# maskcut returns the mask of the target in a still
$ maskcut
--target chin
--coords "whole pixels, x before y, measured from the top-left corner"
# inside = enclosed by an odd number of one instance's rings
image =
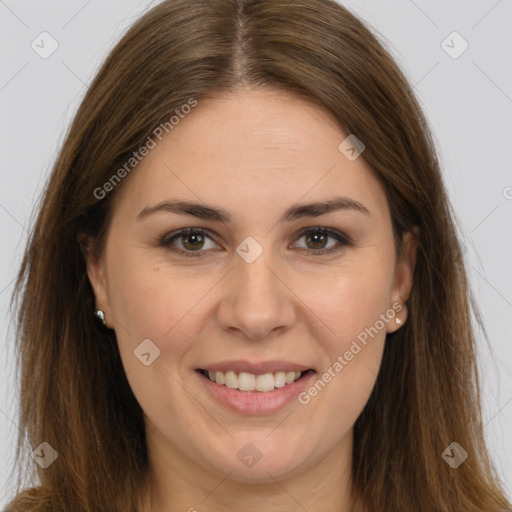
[[[280,439],[276,438],[274,443],[269,439],[259,441],[250,441],[255,438],[247,435],[246,439],[236,443],[236,448],[222,448],[223,459],[217,458],[208,461],[221,475],[229,475],[230,480],[255,484],[270,483],[290,477],[302,468],[305,469],[308,464],[305,459],[306,455],[304,444],[294,443],[288,445]],[[234,456],[226,456],[231,452]]]

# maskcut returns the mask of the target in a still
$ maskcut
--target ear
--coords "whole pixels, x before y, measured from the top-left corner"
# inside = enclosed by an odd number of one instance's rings
[[[111,310],[108,295],[105,263],[103,255],[97,255],[94,238],[81,232],[77,238],[79,244],[86,263],[87,273],[90,282],[95,296],[96,309],[101,309],[105,315],[105,324],[107,327],[110,325],[109,318]]]
[[[420,230],[417,225],[410,231],[404,233],[402,237],[401,248],[399,252],[395,268],[395,273],[390,297],[391,301],[389,306],[396,312],[396,317],[388,323],[387,332],[393,332],[406,322],[407,314],[407,307],[405,303],[409,296],[412,286]],[[401,322],[397,323],[398,318]],[[400,304],[400,309],[397,304]]]

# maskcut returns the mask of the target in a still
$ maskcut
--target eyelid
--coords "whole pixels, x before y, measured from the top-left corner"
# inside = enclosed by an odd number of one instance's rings
[[[211,235],[211,233],[208,229],[191,227],[192,228],[184,228],[167,234],[162,237],[159,241],[159,245],[166,248],[170,248],[173,240],[178,239],[180,236],[188,234],[200,234],[204,236],[209,238],[215,242]],[[185,253],[193,256],[197,254],[198,255],[205,252],[204,250],[192,251],[184,251],[175,247],[174,249],[170,249],[171,251],[179,253]]]
[[[300,248],[300,251],[309,255],[315,255],[319,256],[332,254],[340,251],[346,247],[353,246],[354,244],[351,238],[343,232],[336,229],[320,226],[309,226],[300,230],[298,234],[293,239],[293,244],[309,232],[320,232],[331,238],[334,238],[338,243],[333,246],[326,249],[314,249]],[[202,257],[207,250],[187,251],[177,248],[172,248],[172,241],[183,235],[190,234],[200,234],[215,242],[214,238],[212,238],[210,230],[198,227],[190,227],[181,229],[167,234],[159,240],[157,244],[173,252],[186,257]]]

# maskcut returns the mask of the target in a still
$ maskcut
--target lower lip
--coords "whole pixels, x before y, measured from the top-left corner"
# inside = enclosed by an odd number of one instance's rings
[[[241,391],[237,389],[232,389],[224,385],[220,385],[212,381],[198,370],[194,371],[198,376],[200,380],[209,392],[218,402],[232,410],[239,413],[253,415],[267,414],[276,412],[297,399],[298,395],[306,389],[317,373],[312,370],[298,380],[292,383],[268,392],[250,391]]]

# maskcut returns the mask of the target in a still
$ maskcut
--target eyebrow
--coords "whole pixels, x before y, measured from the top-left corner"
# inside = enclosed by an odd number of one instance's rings
[[[141,220],[154,214],[164,212],[182,215],[190,215],[200,219],[228,223],[232,221],[231,214],[225,210],[204,204],[181,200],[174,200],[170,201],[165,201],[152,206],[145,207],[137,216],[137,220]],[[327,201],[307,203],[307,204],[294,205],[286,210],[280,220],[289,222],[300,218],[309,217],[316,217],[336,211],[342,210],[359,212],[367,216],[371,216],[370,212],[364,205],[357,201],[346,197],[337,197]]]

